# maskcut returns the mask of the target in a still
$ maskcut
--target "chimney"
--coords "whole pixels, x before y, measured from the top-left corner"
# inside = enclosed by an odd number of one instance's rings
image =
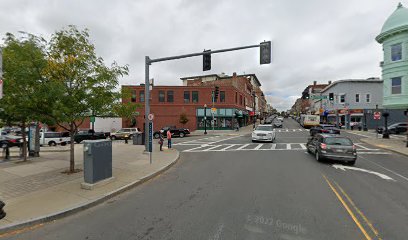
[[[317,81],[314,81],[313,84],[315,87],[317,83]]]
[[[237,73],[235,72],[233,72],[233,76],[234,78],[237,77]]]
[[[328,81],[328,85],[330,85],[332,82],[333,81]]]

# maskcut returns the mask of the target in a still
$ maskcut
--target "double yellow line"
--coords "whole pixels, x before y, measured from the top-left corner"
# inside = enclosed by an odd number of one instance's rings
[[[354,213],[347,203],[348,200],[348,202],[359,215],[370,229],[375,236],[375,239],[382,240],[382,238],[380,238],[378,230],[377,231],[373,225],[363,213],[355,204],[352,200],[342,188],[334,181],[334,185],[324,174],[323,177],[331,189],[342,204],[355,223],[367,240],[371,240],[373,239],[367,232],[363,225]],[[342,196],[339,192],[338,189],[343,194],[344,198]]]

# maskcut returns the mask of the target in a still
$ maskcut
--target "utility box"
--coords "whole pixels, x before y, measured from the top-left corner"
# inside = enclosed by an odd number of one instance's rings
[[[84,163],[84,183],[81,184],[82,188],[92,190],[95,184],[99,183],[106,182],[112,178],[112,141],[103,139],[104,140],[91,140],[83,141]]]
[[[143,142],[143,138],[142,133],[137,133],[133,135],[133,145],[144,145]]]

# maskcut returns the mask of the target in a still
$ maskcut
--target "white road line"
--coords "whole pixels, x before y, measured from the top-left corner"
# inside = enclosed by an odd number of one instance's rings
[[[289,132],[289,130],[287,128],[285,132]]]
[[[260,149],[263,145],[264,144],[259,144],[258,146],[253,149],[256,150]]]
[[[391,153],[383,152],[363,152],[357,151],[358,155],[362,154],[366,154],[381,155],[391,155]]]
[[[359,143],[355,143],[355,145],[366,150],[371,150],[368,148],[363,146]]]
[[[197,147],[185,150],[182,152],[191,152],[198,149],[205,147],[207,147],[203,145],[198,147]]]
[[[237,150],[241,150],[250,145],[251,144],[246,144],[236,149]]]
[[[306,149],[306,148],[305,144],[298,144],[300,145],[302,149]]]
[[[291,149],[291,144],[286,144],[286,149],[289,150]]]
[[[369,162],[373,163],[371,164],[377,165],[377,166],[386,170],[402,178],[407,181],[408,181],[408,178],[391,170],[382,166],[382,165],[376,163],[364,157],[360,157],[362,158]]]
[[[235,146],[235,144],[231,144],[233,145],[230,145],[224,148],[219,150],[220,151],[224,151],[234,146]]]
[[[221,145],[217,145],[212,147],[211,147],[207,149],[202,150],[204,151],[209,151],[216,148],[220,146]]]
[[[271,148],[269,149],[274,150],[276,149],[276,145],[278,144],[272,144]]]

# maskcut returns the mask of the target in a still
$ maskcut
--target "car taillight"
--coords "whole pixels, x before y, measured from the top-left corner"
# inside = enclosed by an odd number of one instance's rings
[[[322,133],[326,133],[330,131],[329,130],[323,129],[321,131]]]
[[[327,149],[327,144],[323,143],[320,144],[321,149]]]
[[[10,139],[9,141],[13,143],[16,143],[18,141],[15,139]]]

